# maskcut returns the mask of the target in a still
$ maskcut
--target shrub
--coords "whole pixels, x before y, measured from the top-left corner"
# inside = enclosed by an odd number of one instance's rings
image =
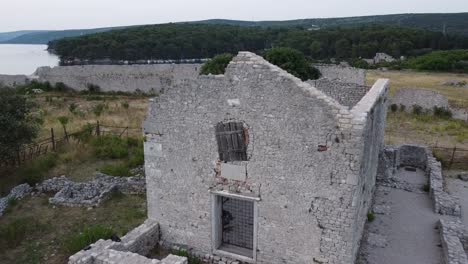
[[[433,110],[433,114],[438,117],[445,119],[448,119],[452,118],[452,113],[449,109],[441,107],[434,106]]]
[[[102,114],[106,107],[106,105],[101,103],[94,106],[92,110],[94,114],[98,117]]]
[[[73,234],[66,238],[64,244],[66,250],[70,253],[75,253],[81,250],[91,244],[94,243],[100,239],[110,239],[115,233],[111,227],[102,225],[94,225],[86,228],[81,232]]]
[[[206,63],[202,66],[200,74],[203,75],[213,74],[214,75],[224,74],[227,66],[233,58],[234,57],[232,54],[226,53],[224,54],[218,55],[216,56],[211,60]]]
[[[62,92],[64,92],[70,90],[70,88],[62,82],[57,82],[55,85],[55,90]]]
[[[76,108],[77,110],[78,105],[74,103],[71,103],[69,106],[69,111],[73,114],[75,114]]]
[[[99,171],[105,174],[113,176],[122,177],[126,177],[131,176],[130,168],[128,164],[128,163],[125,162],[114,165],[106,165],[100,168]]]
[[[367,215],[367,218],[368,222],[373,222],[375,220],[375,216],[373,212],[369,212]]]
[[[107,158],[114,159],[125,158],[129,156],[128,144],[127,140],[122,139],[116,136],[103,136],[92,139],[91,143],[95,156],[99,158]]]
[[[276,65],[304,81],[311,79],[317,79],[320,77],[320,73],[317,68],[312,67],[305,57],[303,53],[297,50],[290,48],[274,48],[266,51],[264,55],[265,59],[271,63]]]
[[[423,113],[424,112],[422,107],[418,105],[413,105],[412,112],[413,114],[418,115],[422,115]]]
[[[390,107],[390,108],[392,112],[396,112],[398,109],[398,105],[396,104],[392,104]]]
[[[35,160],[25,165],[19,169],[17,173],[20,177],[24,179],[24,182],[28,183],[29,185],[33,186],[37,183],[41,182],[43,180],[47,173],[51,169],[56,166],[57,162],[58,155],[55,153],[50,153],[50,154]]]
[[[43,231],[46,227],[38,222],[38,221],[31,217],[25,218],[20,218],[13,221],[7,224],[2,224],[0,227],[0,244],[2,249],[9,248],[14,248],[20,245],[22,241],[26,238],[26,236],[32,232],[39,232]]]
[[[121,104],[124,109],[128,109],[129,107],[129,103],[128,102],[124,102]]]
[[[91,93],[99,93],[101,89],[100,86],[92,84],[87,84],[88,91]]]
[[[406,105],[400,104],[400,110],[401,112],[405,112],[406,108]]]

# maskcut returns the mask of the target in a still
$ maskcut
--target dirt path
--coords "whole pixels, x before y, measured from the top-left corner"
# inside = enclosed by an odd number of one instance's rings
[[[405,264],[412,263],[437,264],[442,263],[442,254],[438,232],[435,228],[439,217],[433,211],[430,198],[422,189],[427,182],[427,178],[422,171],[411,172],[401,169],[398,173],[397,177],[401,183],[407,186],[411,186],[412,192],[389,187],[377,186],[374,209],[375,219],[373,222],[366,224],[367,231],[363,239],[360,258],[358,263],[379,264]]]

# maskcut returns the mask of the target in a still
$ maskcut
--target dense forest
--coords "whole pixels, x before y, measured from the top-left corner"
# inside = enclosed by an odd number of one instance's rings
[[[246,27],[225,25],[193,24],[165,24],[161,25],[135,27],[78,37],[61,39],[49,43],[49,48],[55,51],[63,60],[76,58],[93,60],[100,59],[127,60],[154,59],[187,59],[210,58],[218,54],[227,53],[234,54],[242,50],[255,52],[274,47],[289,47],[299,50],[312,59],[320,60],[332,58],[346,59],[355,58],[372,58],[376,52],[385,52],[395,57],[404,56],[422,55],[434,50],[440,50],[463,49],[468,48],[468,36],[460,35],[446,35],[442,33],[418,29],[390,26],[375,25],[347,28],[333,28],[317,30],[306,29],[301,27],[283,28]]]

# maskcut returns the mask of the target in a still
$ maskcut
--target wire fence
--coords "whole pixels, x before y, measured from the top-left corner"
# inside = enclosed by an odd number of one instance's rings
[[[56,137],[55,132],[53,128],[50,129],[50,137],[36,141],[36,142],[22,146],[19,150],[14,153],[11,153],[10,157],[5,159],[0,160],[0,168],[11,167],[17,167],[23,164],[34,160],[51,152],[55,152],[58,148],[71,143],[75,143],[79,144],[91,136],[98,136],[96,137],[112,135],[120,137],[125,137],[142,135],[142,128],[140,128],[125,126],[121,127],[102,124],[97,120],[96,124],[91,124],[83,130],[72,133],[68,133],[64,127],[64,137]]]

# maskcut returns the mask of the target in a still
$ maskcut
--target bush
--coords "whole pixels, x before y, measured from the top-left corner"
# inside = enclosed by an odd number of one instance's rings
[[[400,112],[405,112],[406,109],[406,105],[400,104]]]
[[[26,218],[20,218],[13,221],[7,224],[2,224],[0,227],[0,248],[3,249],[10,248],[14,248],[20,245],[23,240],[32,232],[40,232],[47,228],[38,222],[38,221],[31,217]]]
[[[105,174],[118,177],[126,177],[131,176],[130,168],[127,162],[123,162],[125,163],[121,163],[114,165],[106,165],[100,168],[99,171]]]
[[[226,53],[224,54],[218,55],[216,56],[211,60],[207,62],[202,66],[200,74],[203,75],[213,74],[214,75],[224,74],[227,66],[233,58],[234,57],[232,54]]]
[[[445,119],[448,119],[452,118],[452,113],[449,109],[441,107],[434,106],[433,110],[433,114],[438,117]]]
[[[373,222],[375,220],[375,216],[373,212],[369,212],[367,215],[367,218],[368,222]]]
[[[422,115],[423,113],[424,112],[422,107],[418,105],[413,105],[412,112],[413,114],[418,115]]]
[[[119,159],[128,157],[129,153],[128,144],[127,140],[121,138],[117,136],[101,136],[91,140],[91,145],[93,149],[95,156],[99,158]]]
[[[390,106],[391,112],[396,112],[398,109],[398,105],[397,104],[393,104]]]
[[[69,111],[73,114],[75,114],[76,108],[77,110],[78,105],[74,103],[71,103],[69,106]]]
[[[101,89],[100,86],[92,84],[87,84],[88,91],[91,93],[99,93]]]
[[[58,91],[63,92],[71,90],[69,87],[62,82],[57,82],[55,85],[55,90]]]
[[[311,79],[316,79],[320,78],[320,73],[317,68],[312,67],[309,61],[305,58],[304,54],[297,50],[290,48],[272,48],[274,49],[267,50],[264,55],[265,59],[271,63],[276,65],[304,81]]]
[[[40,182],[44,179],[46,175],[52,168],[56,166],[57,162],[58,155],[55,153],[50,153],[50,154],[35,160],[25,165],[19,169],[17,173],[20,177],[24,179],[24,182],[32,186]]]
[[[91,244],[101,239],[110,239],[115,233],[112,228],[107,226],[101,225],[94,225],[86,228],[81,232],[70,235],[69,237],[65,239],[64,246],[68,253],[75,253],[81,250]]]
[[[12,89],[2,88],[0,91],[0,105],[1,109],[0,114],[0,159],[9,159],[14,157],[21,146],[30,143],[36,137],[38,130],[38,125],[31,115],[34,106],[35,105],[28,101],[26,97],[18,94]]]
[[[102,114],[106,107],[106,105],[101,103],[94,106],[92,110],[94,114],[98,117]]]
[[[406,66],[413,69],[422,70],[438,71],[457,72],[461,72],[468,73],[468,63],[465,62],[468,60],[468,50],[452,50],[448,51],[437,51],[409,60],[406,64]]]
[[[124,102],[121,104],[124,109],[128,109],[129,107],[129,103],[128,102]]]

